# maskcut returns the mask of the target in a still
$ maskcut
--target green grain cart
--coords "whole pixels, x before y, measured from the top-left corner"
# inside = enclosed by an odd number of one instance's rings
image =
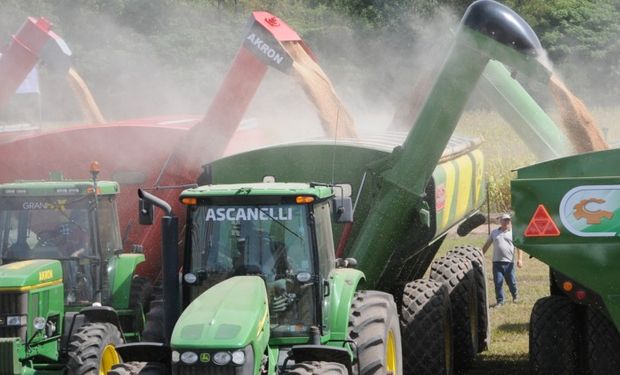
[[[114,347],[126,341],[138,340],[144,318],[143,308],[150,285],[143,279],[133,277],[135,268],[145,257],[141,254],[123,254],[115,200],[120,186],[115,182],[95,180],[96,171],[92,180],[64,180],[60,174],[52,174],[49,181],[22,181],[0,185],[0,375],[39,374],[105,374],[119,359]]]
[[[449,229],[457,227],[463,236],[485,220],[477,213],[485,195],[483,158],[477,140],[451,136],[465,104],[490,59],[496,59],[524,73],[548,78],[549,73],[538,60],[541,47],[531,28],[511,10],[495,2],[484,0],[471,4],[462,21],[453,44],[434,85],[411,131],[351,139],[319,140],[269,147],[224,158],[206,165],[197,188],[184,191],[180,198],[188,209],[179,303],[174,217],[168,204],[149,194],[142,193],[141,211],[148,223],[153,204],[165,209],[170,227],[163,231],[166,252],[173,255],[164,274],[165,318],[162,323],[165,345],[129,345],[118,349],[126,363],[115,367],[113,374],[160,372],[178,374],[448,374],[470,366],[475,355],[488,346],[489,326],[482,252],[472,246],[459,247],[437,260],[433,260]],[[559,143],[543,141],[543,133],[554,137],[552,128],[541,131],[539,122],[523,120],[531,125],[529,134],[547,146],[546,152],[555,154]],[[505,68],[494,77],[505,83],[511,81]],[[423,278],[430,268],[430,278]]]
[[[516,180],[512,181],[512,203],[515,210],[513,234],[516,246],[550,266],[550,295],[537,301],[533,308],[530,324],[530,361],[532,374],[614,374],[620,371],[620,190],[620,175],[614,161],[620,160],[620,150],[615,149],[563,158],[519,169]]]

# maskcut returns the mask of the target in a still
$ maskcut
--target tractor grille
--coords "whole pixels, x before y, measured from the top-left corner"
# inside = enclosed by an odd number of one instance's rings
[[[27,319],[24,318],[27,316],[27,293],[4,292],[0,292],[0,337],[19,337],[24,343],[26,340]],[[17,326],[7,326],[7,317],[11,317],[13,316],[19,316],[21,321],[25,324]]]
[[[172,375],[200,375],[204,374],[215,375],[236,375],[236,370],[235,372],[236,367],[232,366],[196,366],[176,365]]]

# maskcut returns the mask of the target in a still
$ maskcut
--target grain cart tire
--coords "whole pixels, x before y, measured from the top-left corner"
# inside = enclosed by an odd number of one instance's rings
[[[163,322],[164,317],[164,313],[163,300],[159,299],[151,301],[149,311],[146,315],[146,322],[145,327],[142,333],[143,340],[151,342],[158,342],[162,343],[166,340],[163,335],[164,331]]]
[[[454,340],[454,366],[456,370],[463,370],[471,367],[475,356],[478,352],[478,311],[477,291],[473,266],[469,260],[462,256],[453,255],[439,258],[431,264],[431,271],[430,278],[443,284],[447,287],[451,304]]]
[[[147,313],[149,308],[152,297],[153,289],[152,283],[148,279],[138,276],[134,276],[131,283],[129,305],[130,309],[141,305],[144,313]]]
[[[600,375],[617,373],[620,369],[620,334],[612,322],[602,312],[595,308],[589,307],[587,310],[587,327],[586,327],[588,367],[591,375]]]
[[[349,320],[349,337],[355,344],[353,349],[358,353],[353,365],[353,373],[359,375],[384,375],[390,373],[397,375],[403,374],[402,365],[401,335],[397,308],[392,296],[386,293],[377,291],[357,291],[353,298]]]
[[[453,371],[453,347],[452,320],[449,295],[446,287],[437,281],[425,279],[419,279],[407,284],[404,289],[401,313],[401,325],[403,340],[403,366],[406,374],[427,375],[451,375]]]
[[[166,365],[156,362],[125,362],[127,363],[118,364],[114,366],[110,371],[108,371],[107,375],[138,375],[136,374],[145,375],[162,375],[166,374]]]
[[[447,253],[447,257],[453,254],[464,256],[471,261],[474,268],[474,272],[477,291],[478,311],[478,353],[488,349],[491,339],[491,332],[489,314],[489,305],[487,291],[488,289],[486,267],[483,253],[479,248],[469,245],[462,245],[454,248]]]
[[[304,362],[298,363],[293,365],[285,371],[285,375],[319,375],[317,374],[326,375],[347,375],[348,373],[347,369],[344,365],[340,363],[330,362],[323,362],[314,361],[310,362]]]
[[[68,348],[68,353],[69,359],[67,364],[68,374],[73,375],[94,375],[102,373],[105,374],[116,364],[120,363],[120,357],[114,348],[122,343],[121,333],[115,325],[108,323],[87,323],[80,327],[70,338]]]
[[[533,307],[530,320],[529,331],[529,351],[530,373],[535,375],[560,374],[572,374],[577,373],[578,359],[576,349],[577,338],[576,315],[575,306],[568,298],[560,296],[548,296],[538,300]]]

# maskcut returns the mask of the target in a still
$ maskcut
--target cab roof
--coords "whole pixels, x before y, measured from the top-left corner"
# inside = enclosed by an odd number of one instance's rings
[[[11,183],[0,184],[0,197],[38,196],[50,196],[83,195],[92,193],[93,183],[91,180],[62,180],[56,181],[40,180],[38,181],[18,181]],[[119,194],[120,188],[118,182],[108,181],[97,181],[97,188],[100,195],[114,195]]]
[[[272,182],[270,183],[248,183],[230,184],[208,185],[198,187],[185,190],[181,193],[180,198],[191,197],[199,198],[204,197],[220,197],[243,196],[250,196],[254,197],[263,196],[295,196],[300,195],[313,196],[319,200],[330,198],[333,194],[331,186],[321,185],[314,185],[306,183],[286,183]]]

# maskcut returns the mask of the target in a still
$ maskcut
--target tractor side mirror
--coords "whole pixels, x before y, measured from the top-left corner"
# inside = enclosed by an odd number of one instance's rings
[[[142,225],[153,225],[153,203],[140,197],[139,202],[139,223]]]
[[[332,200],[333,215],[335,223],[353,223],[353,212],[352,201],[351,197],[334,197]]]

